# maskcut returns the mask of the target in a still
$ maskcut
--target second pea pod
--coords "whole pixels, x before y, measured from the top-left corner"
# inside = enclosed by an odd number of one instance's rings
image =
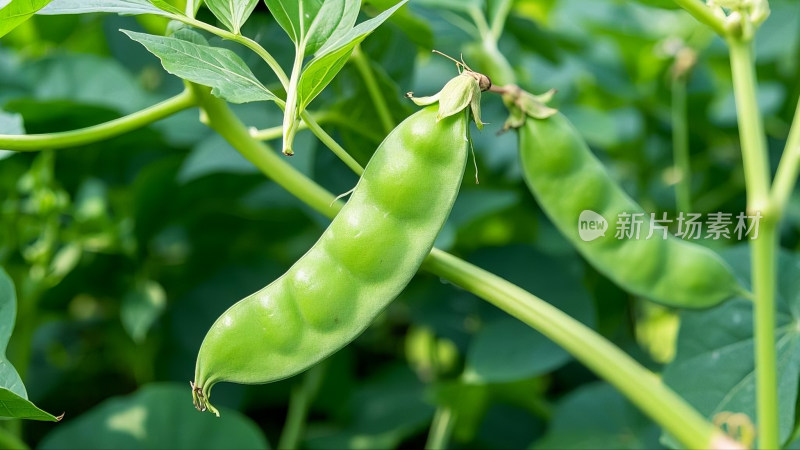
[[[392,131],[376,151],[347,202],[313,247],[283,275],[262,289],[234,304],[216,320],[204,339],[198,355],[192,391],[196,408],[218,413],[209,400],[211,386],[222,381],[246,384],[266,383],[289,377],[303,371],[347,344],[367,328],[373,320],[407,285],[429,252],[453,205],[462,180],[467,157],[469,117],[476,113],[480,92],[476,78],[463,74],[450,81],[438,96],[427,98],[430,105],[405,120]]]
[[[649,215],[618,185],[591,151],[576,129],[563,114],[544,106],[550,95],[537,97],[520,90],[510,90],[504,99],[512,114],[506,126],[516,128],[519,138],[519,150],[525,181],[544,211],[560,231],[592,266],[627,291],[653,300],[668,306],[684,308],[707,308],[737,295],[747,295],[730,268],[714,251],[695,243],[682,240],[671,235],[666,240],[659,231],[647,239],[650,224]],[[615,236],[619,220],[628,220],[631,225],[635,218],[642,221],[640,236]],[[593,229],[581,234],[581,213],[596,221],[595,226],[603,227],[603,219],[607,222],[605,230]]]

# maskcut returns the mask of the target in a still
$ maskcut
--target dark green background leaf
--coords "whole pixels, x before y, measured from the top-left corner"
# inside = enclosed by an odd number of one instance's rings
[[[710,419],[722,412],[739,412],[747,415],[756,424],[755,403],[755,377],[752,302],[742,299],[735,299],[710,310],[699,312],[685,312],[681,314],[681,327],[675,359],[665,368],[664,381]],[[800,371],[800,290],[797,285],[800,278],[800,260],[795,254],[781,253],[778,264],[779,269],[776,328],[777,373],[781,440],[786,440],[793,429]],[[749,279],[749,253],[745,245],[722,254],[744,281]]]
[[[538,449],[582,449],[586,448],[607,449],[654,449],[662,447],[658,444],[659,429],[612,387],[604,383],[592,383],[584,386],[572,392],[560,401],[554,412],[547,434],[531,448]]]
[[[174,383],[156,383],[144,387],[129,396],[108,399],[76,420],[65,423],[47,436],[39,448],[46,449],[161,449],[165,448],[178,449],[268,449],[267,442],[257,426],[250,420],[235,411],[222,411],[220,419],[208,414],[201,414],[192,407],[190,387]]]

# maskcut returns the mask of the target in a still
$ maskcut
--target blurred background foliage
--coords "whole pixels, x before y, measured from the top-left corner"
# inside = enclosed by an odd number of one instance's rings
[[[277,443],[291,391],[303,377],[261,386],[221,385],[215,392],[216,402],[228,408],[219,422],[193,411],[188,386],[203,333],[226,307],[279,276],[317,240],[327,221],[271,182],[199,122],[195,108],[133,133],[84,147],[29,154],[0,153],[0,263],[15,279],[20,311],[8,354],[23,376],[31,399],[46,411],[67,413],[61,424],[25,422],[24,438],[32,447],[220,447],[258,448]],[[491,19],[495,5],[451,0],[414,0],[361,45],[397,122],[415,110],[403,96],[408,90],[428,96],[456,73],[452,63],[430,53],[433,48],[464,59],[497,81],[513,81],[534,92],[558,88],[554,103],[572,120],[620,184],[649,211],[675,213],[670,111],[670,71],[677,47],[689,46],[699,59],[687,79],[694,212],[744,212],[744,189],[727,52],[723,42],[667,1],[515,0],[501,38],[495,43],[476,24],[473,3]],[[547,340],[479,299],[422,272],[364,335],[324,363],[319,391],[311,406],[303,446],[309,448],[415,448],[423,445],[437,406],[457,411],[452,445],[457,448],[585,447],[650,448],[660,446],[658,430],[612,389]],[[473,133],[480,185],[469,164],[461,194],[437,245],[523,286],[597,330],[657,372],[674,357],[678,316],[623,292],[586,264],[546,219],[521,181],[513,133],[496,136],[505,118],[499,97],[484,96],[486,130]],[[119,28],[160,33],[167,24],[156,17],[37,16],[0,41],[0,133],[53,132],[88,126],[128,114],[181,91],[180,80],[164,72],[151,54],[119,32]],[[757,49],[760,105],[765,115],[773,166],[782,149],[800,89],[800,2],[771,0],[772,15],[758,34]],[[329,132],[363,165],[386,134],[356,66],[350,63],[311,107]],[[307,131],[301,131],[290,163],[334,193],[346,192],[357,178]],[[291,43],[261,3],[244,29],[289,68],[293,54]],[[262,129],[281,125],[281,113],[273,103],[234,106],[245,123]],[[800,244],[800,202],[795,194],[782,233],[783,246],[796,250]],[[238,52],[264,82],[279,92],[275,78],[256,56],[226,41],[210,40]],[[392,2],[367,0],[361,11],[368,16]],[[213,22],[213,16],[201,8],[200,18]]]

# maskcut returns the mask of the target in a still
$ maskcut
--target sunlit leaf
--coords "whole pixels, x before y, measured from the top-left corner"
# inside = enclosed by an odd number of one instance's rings
[[[40,409],[28,400],[27,392],[18,373],[5,356],[6,349],[13,330],[16,316],[16,294],[12,281],[1,267],[0,269],[0,418],[13,418],[46,421],[58,421],[61,417],[56,417]]]
[[[152,14],[169,16],[171,14],[159,8],[146,0],[54,0],[39,11],[38,14],[47,15],[77,14],[96,13],[102,12],[109,13],[114,13],[126,15],[147,14]]]
[[[408,0],[402,0],[377,16],[361,23],[348,31],[328,40],[323,47],[318,50],[313,58],[305,67],[299,81],[298,88],[299,109],[303,110],[331,81],[344,65],[355,46],[362,41]]]
[[[12,0],[0,10],[0,38],[30,18],[35,13],[47,5],[52,0]]]
[[[109,399],[77,418],[56,428],[46,436],[38,448],[47,449],[158,449],[162,448],[179,449],[265,449],[270,448],[257,425],[237,411],[226,411],[223,417],[217,418],[207,414],[200,414],[191,406],[188,384],[162,383],[147,385],[131,395]]]

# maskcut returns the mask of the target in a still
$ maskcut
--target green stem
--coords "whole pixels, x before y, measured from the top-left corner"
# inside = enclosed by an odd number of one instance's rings
[[[775,212],[776,216],[781,217],[791,194],[795,187],[800,169],[800,100],[798,103],[782,157],[779,163],[776,174],[771,193],[772,205]]]
[[[576,320],[546,302],[501,278],[435,248],[424,264],[425,269],[451,282],[484,299],[540,332],[566,350],[599,376],[613,385],[633,403],[687,447],[692,448],[709,448],[718,439],[723,439],[719,431],[680,397],[662,383],[654,374],[643,367],[606,339]]]
[[[332,112],[328,111],[318,117],[312,115],[318,123],[329,123],[351,131],[375,143],[379,143],[383,141],[385,137],[383,133],[369,129],[369,127],[364,127],[353,121],[353,119],[337,112]]]
[[[676,205],[678,211],[691,212],[691,175],[686,95],[686,79],[682,76],[674,76],[672,82],[672,133],[674,161],[678,176],[678,181],[675,187],[676,191]]]
[[[276,126],[268,128],[259,130],[251,129],[251,136],[255,139],[262,141],[268,141],[277,139],[282,137],[283,133],[283,126]],[[301,122],[298,127],[298,130],[303,130],[308,128],[308,126],[305,122]]]
[[[479,6],[474,5],[468,8],[468,13],[474,24],[477,28],[481,38],[484,39],[487,37],[493,36],[492,35],[491,29],[482,11]]]
[[[237,118],[224,101],[213,96],[208,88],[191,83],[192,90],[196,95],[205,114],[205,122],[260,170],[312,208],[328,217],[333,217],[343,204],[336,200],[335,196],[304,175],[288,163],[285,159],[269,150],[263,143],[252,138],[246,126]]]
[[[758,435],[759,447],[771,449],[779,447],[778,407],[775,337],[775,286],[776,282],[775,261],[777,243],[776,228],[777,218],[770,202],[769,189],[770,179],[766,141],[756,95],[756,80],[754,59],[751,41],[734,38],[729,39],[730,56],[747,192],[747,208],[751,215],[759,211],[762,216],[758,237],[752,241],[751,263],[753,292],[755,296],[754,323]]]
[[[322,128],[307,111],[303,111],[300,115],[301,119],[305,122],[314,135],[319,139],[341,160],[355,173],[360,176],[363,172],[363,169],[357,161],[327,133]]]
[[[47,149],[57,149],[84,145],[108,139],[140,128],[195,105],[194,99],[191,92],[187,90],[180,94],[150,107],[126,116],[101,124],[81,129],[55,133],[24,135],[0,135],[0,148],[15,151],[39,151]]]
[[[384,136],[379,133],[374,132],[364,127],[360,127],[356,124],[351,119],[334,112],[326,112],[318,115],[310,112],[312,118],[319,124],[333,124],[356,133],[373,142],[379,143],[383,140]],[[267,141],[280,138],[283,134],[283,126],[277,126],[259,130],[251,131],[251,135],[258,140]],[[308,129],[309,125],[305,121],[301,121],[298,126],[298,130]]]
[[[654,375],[600,335],[556,308],[506,281],[435,248],[426,261],[426,269],[453,282],[521,319],[563,347],[600,376],[618,387],[622,393],[686,446],[696,448],[706,448],[718,446],[726,438],[715,431],[714,427],[672,391],[658,381]],[[206,88],[193,87],[202,104],[207,123],[266,175],[315,210],[332,219],[342,206],[342,202],[334,202],[334,196],[287,164],[277,155],[268,151],[262,143],[252,138],[248,131],[223,101],[210,95]]]
[[[497,46],[497,40],[499,36],[494,34],[494,32],[487,22],[481,10],[476,7],[469,8],[469,14],[478,29],[480,36],[480,43],[483,48],[484,54],[489,60],[483,69],[495,85],[503,85],[516,84],[516,77],[513,68],[506,58],[499,50]]]
[[[502,35],[506,20],[511,10],[513,2],[512,0],[499,0],[496,2],[495,15],[491,18],[490,31],[495,40],[499,40],[501,35]]]
[[[361,49],[360,45],[357,45],[352,53],[351,58],[355,65],[359,73],[363,79],[373,104],[377,110],[378,116],[385,132],[387,134],[393,130],[395,123],[382,92],[381,91],[367,57]]]
[[[719,36],[724,36],[726,33],[725,25],[723,19],[715,15],[711,9],[701,0],[673,0],[676,4],[685,10],[699,21],[707,25],[715,31]]]
[[[447,449],[455,422],[455,414],[452,408],[440,406],[436,409],[429,434],[425,446],[425,450],[442,450]]]
[[[283,136],[283,153],[286,155],[292,155],[293,151],[292,147],[295,134],[298,128],[297,91],[300,76],[302,71],[303,53],[300,47],[296,47],[296,51],[295,60],[287,89],[287,96],[284,109]]]
[[[325,360],[310,369],[305,374],[301,383],[294,386],[291,393],[289,407],[287,414],[287,419],[277,445],[277,450],[293,450],[299,447],[305,426],[306,419],[311,403],[318,393],[323,379],[326,366]]]

